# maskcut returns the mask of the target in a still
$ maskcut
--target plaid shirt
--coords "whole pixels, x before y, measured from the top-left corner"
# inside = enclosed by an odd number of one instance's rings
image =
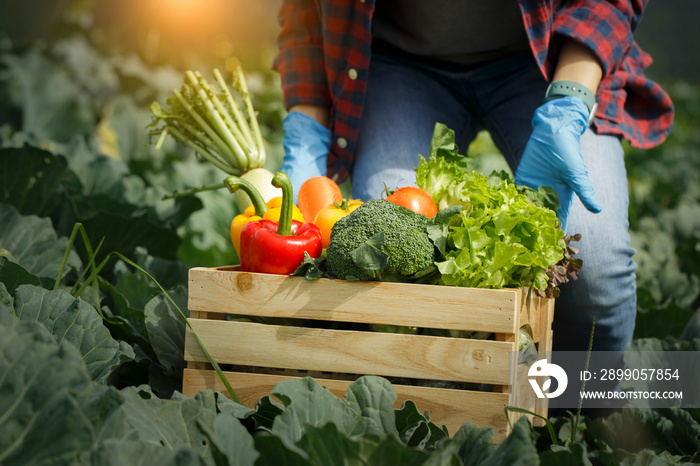
[[[586,45],[595,53],[603,69],[603,77],[597,92],[598,107],[593,128],[599,133],[621,135],[637,148],[650,148],[664,141],[672,127],[673,107],[670,98],[659,85],[644,76],[643,70],[651,64],[651,57],[637,46],[632,33],[638,24],[648,0],[581,0],[565,1],[519,0],[523,20],[534,56],[544,77],[549,80],[553,73],[560,41],[552,40],[555,34],[571,38]],[[347,177],[352,163],[367,84],[371,53],[371,22],[375,0],[285,0],[279,11],[280,32],[278,38],[279,52],[274,65],[281,75],[284,100],[287,108],[300,103],[331,108],[332,145],[328,159],[329,175],[335,174],[340,181]]]

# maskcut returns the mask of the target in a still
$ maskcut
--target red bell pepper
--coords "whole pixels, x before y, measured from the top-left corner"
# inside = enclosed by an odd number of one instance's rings
[[[292,219],[293,197],[291,182],[286,174],[279,171],[272,180],[273,186],[282,188],[283,200],[279,222],[275,222],[265,219],[247,223],[241,232],[240,241],[240,253],[241,271],[281,274],[290,275],[301,265],[306,252],[312,257],[316,258],[321,256],[322,250],[322,240],[320,229],[311,223],[303,223]]]

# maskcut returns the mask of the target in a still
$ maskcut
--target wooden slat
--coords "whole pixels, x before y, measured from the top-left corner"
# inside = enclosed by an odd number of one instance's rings
[[[508,342],[369,332],[350,331],[269,325],[244,322],[191,319],[191,323],[218,364],[229,364],[349,373],[490,384],[508,384],[508,353],[514,349],[514,343]],[[188,328],[185,347],[185,361],[206,361],[204,354]]]
[[[555,305],[554,300],[541,300],[539,304],[539,343],[540,341],[539,347],[540,354],[544,352],[549,353],[552,351],[553,337],[552,323],[553,323]]]
[[[299,277],[241,272],[230,268],[194,268],[189,270],[189,309],[209,312],[350,322],[359,322],[463,330],[511,333],[517,332],[517,310],[522,291],[515,289],[496,290],[428,285],[375,282],[352,282],[341,280],[320,279],[312,281]]]
[[[553,332],[552,327],[555,305],[554,300],[541,300],[539,304],[539,316],[540,320],[539,331],[539,339],[538,350],[539,358],[545,358],[551,362],[551,356],[553,340]],[[535,412],[540,415],[548,417],[549,398],[542,399],[544,400],[537,399]],[[543,425],[545,422],[536,418],[533,422],[537,425]]]
[[[428,411],[431,421],[440,426],[445,425],[452,437],[463,423],[472,422],[479,426],[492,426],[495,431],[495,441],[500,444],[509,432],[503,409],[508,401],[508,395],[496,393],[408,386],[398,384],[393,386],[397,394],[396,408],[398,408],[407,400],[413,401],[421,412]],[[252,408],[258,400],[271,394],[276,383],[291,378],[286,376],[232,372],[223,372],[243,404]],[[213,371],[185,369],[183,394],[192,397],[201,390],[210,389],[226,394],[223,384]],[[326,387],[338,397],[343,398],[350,381],[315,378],[319,384]]]
[[[187,361],[187,367],[191,369],[211,369],[209,361],[196,361],[190,360],[192,361]],[[204,319],[208,317],[208,313],[204,312],[196,311],[189,311],[189,320],[200,319]]]

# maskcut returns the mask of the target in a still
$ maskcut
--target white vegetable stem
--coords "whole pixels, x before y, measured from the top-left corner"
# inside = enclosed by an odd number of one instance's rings
[[[254,134],[258,149],[258,161],[262,167],[265,159],[265,154],[264,145],[261,134],[256,115],[241,66],[238,64],[234,72],[234,85],[243,99],[252,131]]]
[[[207,115],[211,124],[221,138],[225,143],[228,150],[224,150],[222,155],[226,157],[231,164],[243,170],[248,169],[248,160],[239,142],[237,141],[224,121],[221,115],[212,102],[212,99],[219,99],[213,94],[211,99],[206,90],[200,83],[201,75],[199,78],[191,71],[187,71],[186,74],[192,84],[197,92],[208,113]],[[220,106],[224,114],[225,110]]]
[[[186,71],[182,91],[175,89],[173,94],[177,103],[169,99],[170,108],[163,109],[156,101],[149,107],[155,118],[153,126],[160,120],[166,124],[159,129],[158,139],[154,149],[159,150],[168,135],[188,146],[200,156],[228,174],[240,175],[250,170],[264,165],[266,157],[261,133],[240,63],[235,63],[233,73],[233,87],[239,96],[234,95],[218,70],[214,68],[213,73],[218,86],[210,84],[199,72]]]

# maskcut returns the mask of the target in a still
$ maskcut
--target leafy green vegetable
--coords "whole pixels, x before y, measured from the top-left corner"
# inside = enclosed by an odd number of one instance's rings
[[[537,207],[518,191],[514,184],[503,179],[498,186],[491,186],[484,175],[473,172],[462,177],[464,182],[460,200],[469,207],[454,215],[445,223],[428,227],[429,234],[435,243],[443,245],[441,260],[437,260],[436,264],[441,274],[440,283],[447,285],[494,288],[515,287],[532,287],[539,290],[546,290],[549,279],[546,270],[564,258],[565,243],[562,230],[558,228],[559,222],[554,212]]]
[[[531,287],[549,297],[558,295],[557,285],[566,280],[566,275],[577,272],[581,262],[570,260],[560,268],[555,268],[569,250],[555,212],[540,205],[553,202],[554,198],[548,190],[532,191],[516,186],[504,170],[488,177],[469,169],[469,161],[459,154],[454,139],[454,133],[443,125],[437,124],[434,132],[429,160],[422,157],[416,171],[416,184],[428,192],[440,206],[448,207],[439,214],[435,225],[428,226],[428,234],[440,253],[435,263],[441,275],[440,284],[484,288]]]
[[[420,163],[416,170],[416,184],[431,195],[441,210],[450,206],[463,205],[462,192],[466,189],[464,175],[474,171],[477,164],[475,160],[459,154],[455,139],[454,131],[441,123],[436,123],[431,141],[428,157],[429,164]],[[552,187],[541,187],[537,190],[524,186],[517,186],[518,191],[525,195],[538,206],[545,207],[555,211],[559,208],[558,196]],[[494,185],[498,184],[500,180],[512,181],[510,174],[504,170],[493,171],[489,178],[489,182]],[[426,162],[425,158],[420,154],[420,160]]]

